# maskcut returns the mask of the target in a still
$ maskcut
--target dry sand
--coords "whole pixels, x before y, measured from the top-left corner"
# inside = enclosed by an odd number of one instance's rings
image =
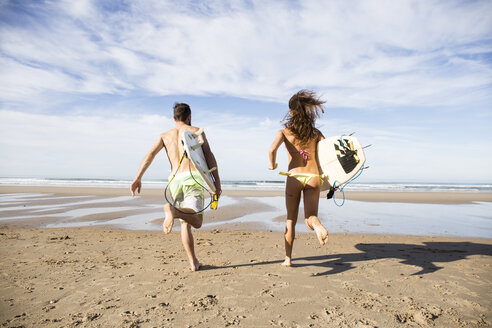
[[[294,248],[294,267],[281,267],[284,253],[283,236],[278,232],[213,230],[194,232],[198,259],[204,264],[200,272],[191,273],[177,231],[168,235],[158,232],[114,230],[104,228],[34,229],[3,225],[0,229],[0,296],[0,325],[7,327],[224,327],[228,326],[265,327],[492,327],[492,239],[488,239],[342,234],[331,235],[329,245],[320,247],[314,234],[298,234]],[[0,192],[53,192],[66,195],[127,195],[124,190],[114,189],[109,190],[77,188],[24,188],[1,187]],[[225,220],[249,210],[252,204],[242,203],[242,208],[228,208],[223,215],[216,214],[215,220]],[[428,201],[455,197],[431,193],[431,199],[426,195],[416,195],[409,201]],[[467,194],[471,200],[491,201],[490,194]],[[162,191],[144,190],[144,197],[161,197]],[[405,197],[398,198],[394,201],[405,201]]]
[[[491,269],[492,241],[442,238],[373,235],[332,235],[328,247],[319,247],[314,234],[300,234],[295,242],[295,267],[285,268],[279,265],[283,257],[282,234],[276,233],[237,231],[196,231],[195,238],[198,255],[204,266],[201,272],[190,273],[178,233],[166,236],[157,232],[110,230],[91,228],[63,229],[26,229],[4,228],[0,230],[1,249],[0,321],[3,326],[104,327],[112,326],[133,327],[221,327],[237,325],[251,327],[481,327],[491,326]]]

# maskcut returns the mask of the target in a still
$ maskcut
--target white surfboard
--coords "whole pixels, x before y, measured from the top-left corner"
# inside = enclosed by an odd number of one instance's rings
[[[332,136],[320,141],[318,144],[318,158],[321,171],[327,178],[329,185],[325,183],[321,186],[321,190],[326,190],[332,185],[340,186],[342,185],[354,177],[363,167],[366,160],[363,149],[356,137],[352,136]]]
[[[188,157],[192,162],[199,173],[202,177],[205,182],[212,192],[215,192],[216,190],[212,173],[216,168],[216,167],[209,169],[202,149],[203,140],[199,136],[203,133],[203,129],[199,129],[196,133],[189,131],[184,131],[182,137],[182,142],[186,153]]]

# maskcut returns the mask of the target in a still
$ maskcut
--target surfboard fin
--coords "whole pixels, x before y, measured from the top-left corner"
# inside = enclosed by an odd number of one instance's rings
[[[327,194],[327,199],[331,199],[334,195],[335,189],[333,186],[331,186],[328,193]]]
[[[203,128],[199,128],[199,130],[194,134],[197,136],[201,135],[203,132],[204,131]]]
[[[193,150],[195,150],[199,148],[203,145],[203,142],[198,142],[198,143],[190,148]]]
[[[218,169],[216,168],[218,167],[214,167],[212,168],[207,171],[206,170],[206,174],[208,174]]]

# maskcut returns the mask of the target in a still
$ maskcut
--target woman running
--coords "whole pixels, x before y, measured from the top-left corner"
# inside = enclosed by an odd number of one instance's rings
[[[295,227],[297,220],[301,193],[303,194],[305,223],[308,228],[315,231],[321,245],[325,245],[328,240],[328,232],[318,218],[318,206],[320,195],[320,186],[322,182],[317,162],[317,143],[325,137],[315,126],[315,119],[324,112],[322,106],[324,102],[320,100],[313,91],[301,90],[289,99],[289,112],[285,118],[284,129],[278,131],[269,153],[270,165],[269,170],[277,169],[276,154],[278,149],[283,142],[288,152],[289,172],[280,174],[287,175],[285,195],[286,199],[287,217],[285,233],[285,247],[286,253],[285,260],[282,265],[291,266],[292,249],[295,236]]]

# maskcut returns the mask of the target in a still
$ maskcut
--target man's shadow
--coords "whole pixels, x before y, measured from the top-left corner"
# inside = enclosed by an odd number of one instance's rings
[[[293,258],[294,263],[292,267],[304,267],[311,266],[327,268],[327,271],[315,274],[317,276],[329,275],[344,272],[356,268],[355,262],[368,262],[381,259],[399,259],[401,263],[420,267],[421,270],[411,275],[421,275],[431,273],[441,269],[436,263],[443,263],[463,260],[472,255],[479,255],[492,256],[492,245],[467,242],[423,242],[424,245],[384,243],[374,244],[358,244],[354,247],[363,252],[340,254],[332,254],[297,258]],[[283,262],[279,260],[277,261],[266,261],[224,266],[225,267],[204,266],[204,269],[232,268],[273,264]]]

